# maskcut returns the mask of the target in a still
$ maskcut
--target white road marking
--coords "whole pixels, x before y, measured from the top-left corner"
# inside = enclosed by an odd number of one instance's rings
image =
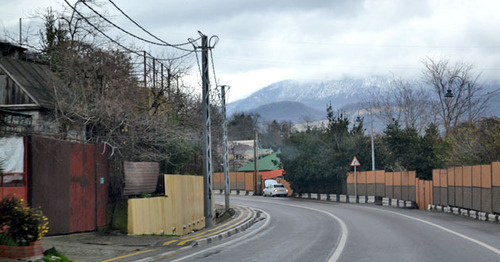
[[[368,208],[385,212],[387,212],[391,213],[411,219],[417,221],[430,225],[455,235],[479,245],[492,251],[495,253],[500,255],[500,250],[496,248],[478,240],[472,238],[447,228],[431,222],[425,220],[410,216],[398,213],[393,211],[376,208],[369,207],[365,207],[363,208]]]
[[[272,202],[274,204],[284,205],[287,206],[307,209],[326,214],[327,215],[333,218],[340,224],[341,228],[341,236],[338,242],[337,247],[332,253],[328,260],[330,262],[336,262],[339,258],[345,247],[347,241],[348,231],[347,227],[343,220],[342,220],[338,217],[326,211],[300,205],[295,205],[283,203],[280,203],[280,201]],[[269,203],[272,203],[270,202],[264,201],[251,199],[250,201]]]
[[[299,206],[295,205],[280,203],[278,204],[284,205],[303,208],[323,213],[333,218],[338,221],[340,225],[342,230],[340,239],[338,242],[337,247],[328,260],[330,262],[336,262],[339,258],[341,254],[342,253],[347,241],[348,231],[347,227],[343,221],[344,220],[342,220],[336,216],[326,211],[309,207],[299,205]]]
[[[239,237],[224,243],[219,244],[215,246],[205,249],[177,259],[172,261],[172,262],[176,262],[181,261],[186,259],[214,249],[230,245],[236,242],[240,241],[253,235],[259,232],[268,226],[271,220],[271,216],[266,212],[262,210],[259,210],[267,216],[266,220],[263,225],[254,231],[251,232],[247,234],[245,234]]]

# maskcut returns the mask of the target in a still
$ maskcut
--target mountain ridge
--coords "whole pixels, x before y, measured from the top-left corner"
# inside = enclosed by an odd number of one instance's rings
[[[326,107],[331,104],[334,110],[342,110],[352,114],[362,108],[361,103],[367,100],[373,95],[389,92],[393,87],[392,82],[394,78],[378,76],[372,76],[364,78],[353,78],[347,77],[337,80],[317,80],[313,81],[295,80],[285,80],[273,83],[257,91],[245,98],[232,102],[227,105],[228,117],[237,112],[256,112],[260,114],[262,118],[278,120],[285,120],[287,115],[283,115],[283,109],[275,103],[284,102],[281,106],[285,105],[288,109],[287,114],[290,115],[288,120],[301,121],[300,116],[305,116],[306,119],[313,121],[326,119]],[[488,114],[497,115],[500,110],[500,92],[496,92],[496,95],[491,100],[490,106]],[[484,84],[486,91],[499,90],[500,82],[491,81]],[[432,92],[430,88],[428,92]]]

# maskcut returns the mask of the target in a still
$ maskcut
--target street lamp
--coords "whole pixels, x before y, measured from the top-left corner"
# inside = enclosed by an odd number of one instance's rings
[[[446,99],[450,99],[454,97],[454,96],[451,90],[449,89],[448,89],[445,95],[444,95]]]
[[[371,149],[372,167],[372,171],[375,171],[375,160],[374,143],[374,139],[373,122],[373,118],[371,110],[370,111],[370,118],[371,130],[370,134],[371,138]],[[356,122],[361,123],[362,121],[361,117],[357,115]]]
[[[371,129],[371,148],[372,166],[372,171],[375,171],[375,160],[374,143],[374,134],[373,121],[373,117],[372,112],[370,109],[370,113]]]

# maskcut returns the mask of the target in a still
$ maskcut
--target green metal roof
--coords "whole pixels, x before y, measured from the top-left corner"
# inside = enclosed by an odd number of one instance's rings
[[[258,166],[258,170],[260,171],[264,171],[275,170],[280,169],[279,165],[280,161],[278,157],[276,152],[257,160]],[[254,171],[254,162],[252,162],[242,167],[237,170],[239,172],[243,172]],[[275,161],[278,164],[274,164]]]

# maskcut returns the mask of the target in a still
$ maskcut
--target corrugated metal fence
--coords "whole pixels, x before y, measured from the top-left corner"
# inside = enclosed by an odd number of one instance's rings
[[[377,171],[365,171],[357,172],[356,176],[357,178],[357,194],[367,196],[375,196],[393,198],[410,201],[416,201],[416,179],[414,171],[398,172],[386,172],[382,170]],[[355,191],[355,182],[353,173],[348,173],[347,180],[347,195],[354,195]]]
[[[95,230],[106,223],[107,186],[108,174],[108,159],[103,146],[70,142],[41,137],[33,135],[30,142],[30,191],[29,199],[32,206],[40,207],[49,220],[49,234],[60,234]]]
[[[500,162],[494,162],[488,165],[481,165],[454,167],[446,169],[433,170],[433,204],[437,205],[461,207],[468,209],[491,213],[500,213]]]
[[[488,165],[464,166],[433,170],[433,179],[427,181],[416,178],[414,171],[401,172],[369,171],[357,172],[357,191],[358,195],[365,195],[385,197],[403,200],[415,201],[420,209],[426,209],[429,204],[458,207],[490,213],[500,213],[500,162],[494,162]],[[354,196],[354,173],[348,173],[347,180],[347,193]]]

